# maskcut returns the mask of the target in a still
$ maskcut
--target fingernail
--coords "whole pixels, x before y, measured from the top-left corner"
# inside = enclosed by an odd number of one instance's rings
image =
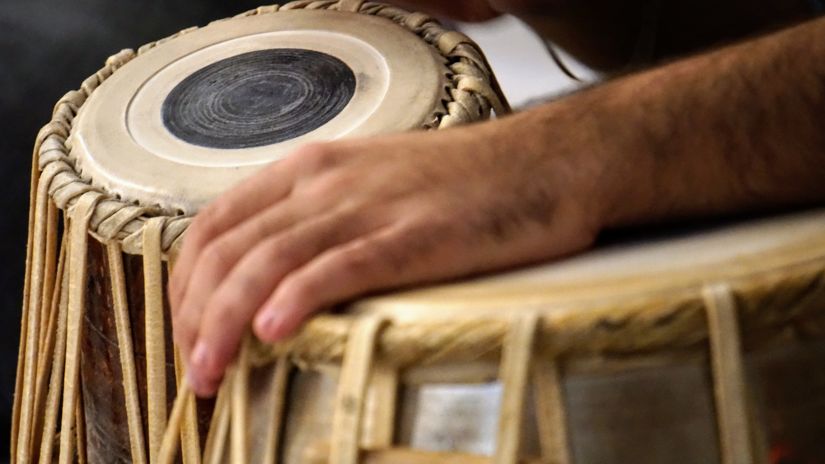
[[[187,373],[187,379],[194,392],[199,396],[203,395],[207,392],[208,386],[202,374],[207,368],[209,361],[209,357],[208,346],[202,341],[196,344],[191,355],[191,364]]]
[[[256,318],[255,325],[257,336],[265,341],[275,341],[273,340],[283,323],[280,311],[270,309],[266,309],[260,316]]]
[[[208,362],[208,349],[207,345],[202,341],[197,342],[192,354],[191,358],[193,367],[197,369],[206,369]]]
[[[194,372],[193,370],[188,370],[186,373],[186,379],[188,383],[191,388],[196,394],[200,395],[203,390],[203,386],[200,380]]]

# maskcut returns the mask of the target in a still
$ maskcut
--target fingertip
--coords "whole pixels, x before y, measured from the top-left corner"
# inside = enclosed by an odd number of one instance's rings
[[[256,336],[262,341],[268,343],[275,343],[285,339],[294,334],[301,321],[300,312],[273,308],[269,308],[261,311],[256,318],[253,324],[253,330]]]
[[[189,369],[186,374],[186,381],[195,395],[200,398],[208,398],[214,395],[216,388],[207,381],[200,377],[195,370]]]
[[[204,398],[214,396],[222,378],[222,368],[216,364],[216,357],[207,343],[203,341],[198,341],[193,349],[189,365],[190,367],[186,375],[190,386],[197,396]]]
[[[256,336],[262,341],[269,343],[277,342],[281,337],[283,331],[284,319],[284,312],[273,308],[265,308],[259,312],[254,321],[253,326],[253,330]]]

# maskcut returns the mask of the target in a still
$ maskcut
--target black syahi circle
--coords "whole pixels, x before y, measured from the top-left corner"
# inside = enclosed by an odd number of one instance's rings
[[[353,97],[357,81],[352,70],[340,59],[321,52],[303,49],[284,48],[255,51],[227,58],[204,67],[186,78],[172,90],[163,103],[162,112],[163,123],[172,134],[190,144],[217,149],[236,149],[266,146],[298,137],[319,128],[340,113]]]

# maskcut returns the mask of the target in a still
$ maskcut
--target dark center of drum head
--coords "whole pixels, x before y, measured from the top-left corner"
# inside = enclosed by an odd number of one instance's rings
[[[178,84],[167,97],[162,106],[163,123],[172,134],[190,144],[217,149],[235,149],[259,147],[286,141],[308,133],[324,125],[341,112],[353,97],[357,81],[352,70],[341,60],[325,53],[302,49],[270,49],[246,53],[221,60],[197,71]]]

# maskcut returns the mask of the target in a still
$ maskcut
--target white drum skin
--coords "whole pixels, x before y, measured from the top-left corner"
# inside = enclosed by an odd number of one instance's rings
[[[281,159],[303,144],[347,137],[360,137],[424,128],[443,98],[447,83],[445,61],[415,35],[385,19],[364,15],[348,15],[322,10],[297,10],[216,22],[160,45],[130,62],[101,85],[88,100],[79,115],[71,139],[72,153],[82,174],[94,184],[129,200],[162,205],[169,210],[191,215],[219,194],[260,169],[263,165]],[[253,50],[264,50],[273,48],[294,48],[319,51],[341,59],[353,70],[357,81],[355,94],[346,108],[331,121],[306,135],[272,145],[242,149],[211,149],[187,143],[170,133],[161,120],[161,107],[167,94],[189,74],[219,60]]]

